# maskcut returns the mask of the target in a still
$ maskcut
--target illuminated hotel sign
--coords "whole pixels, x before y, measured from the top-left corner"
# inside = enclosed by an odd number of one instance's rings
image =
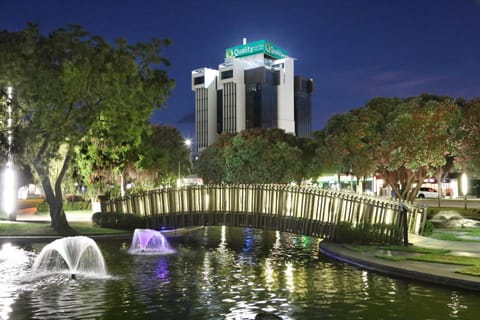
[[[239,57],[243,57],[251,55],[263,53],[277,59],[288,57],[288,53],[282,49],[275,46],[269,42],[264,40],[257,41],[229,48],[226,49],[226,57],[228,58]]]

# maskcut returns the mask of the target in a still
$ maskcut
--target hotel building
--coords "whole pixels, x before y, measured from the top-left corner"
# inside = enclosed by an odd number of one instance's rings
[[[219,65],[218,70],[207,68],[202,68],[192,71],[192,89],[195,94],[195,119],[196,123],[195,134],[196,151],[200,152],[214,142],[215,137],[223,132],[237,133],[244,129],[253,128],[279,128],[298,136],[309,137],[311,132],[311,96],[313,89],[313,80],[294,75],[294,58],[289,57],[287,52],[267,41],[263,40],[247,43],[244,38],[243,45],[227,48],[224,63]]]

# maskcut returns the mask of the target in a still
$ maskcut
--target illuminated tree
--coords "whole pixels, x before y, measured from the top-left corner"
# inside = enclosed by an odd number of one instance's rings
[[[225,181],[225,161],[223,153],[225,147],[231,144],[234,135],[228,132],[224,132],[219,136],[217,138],[213,144],[209,146],[200,153],[197,160],[194,163],[194,170],[198,175],[202,177],[204,183],[220,183]]]
[[[250,183],[289,183],[293,181],[300,181],[304,176],[306,169],[303,164],[306,158],[301,147],[307,143],[279,129],[273,129],[255,128],[243,130],[235,136],[228,134],[222,134],[213,145],[204,150],[200,155],[195,167],[198,174],[207,182]]]
[[[190,146],[187,145],[179,130],[174,127],[161,125],[153,125],[151,133],[144,137],[137,164],[137,170],[139,174],[143,173],[146,178],[151,181],[153,185],[166,184],[174,184],[179,174],[184,175],[189,173],[190,167]]]
[[[319,145],[317,149],[317,161],[325,170],[342,174],[352,174],[358,177],[367,176],[379,173],[400,199],[413,200],[416,196],[421,185],[426,177],[440,177],[451,168],[452,160],[457,151],[458,139],[459,107],[452,98],[427,95],[420,96],[406,99],[392,98],[374,98],[363,108],[357,109],[332,117],[324,130],[316,134]]]
[[[459,125],[459,146],[455,162],[457,168],[462,171],[467,172],[472,175],[480,175],[480,97],[472,100],[462,103],[462,120]]]
[[[130,45],[123,39],[116,40],[112,45],[100,37],[89,33],[78,26],[58,29],[44,36],[37,26],[30,24],[24,30],[17,32],[0,31],[0,58],[2,69],[0,73],[0,87],[7,83],[15,88],[16,107],[19,114],[17,145],[22,161],[31,166],[41,182],[50,211],[51,224],[57,231],[66,232],[70,230],[63,208],[63,198],[62,183],[67,172],[76,148],[86,143],[96,142],[105,152],[105,158],[119,165],[128,163],[129,149],[138,146],[144,126],[154,109],[162,106],[174,83],[160,67],[169,63],[162,57],[161,50],[169,42],[155,39],[149,42]],[[61,163],[58,172],[53,172],[51,165],[53,161]]]
[[[338,114],[330,118],[324,130],[316,133],[316,138],[318,145],[316,152],[316,163],[322,168],[322,172],[336,173],[339,178],[341,174],[351,175],[357,177],[357,185],[359,185],[359,180],[374,174],[376,169],[372,160],[372,146],[371,141],[373,138],[370,128],[366,125],[369,119],[365,117],[363,110],[356,109],[346,113]]]

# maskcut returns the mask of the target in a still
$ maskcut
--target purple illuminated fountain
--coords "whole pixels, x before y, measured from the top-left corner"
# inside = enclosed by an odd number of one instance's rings
[[[165,236],[161,232],[151,229],[135,229],[131,245],[128,252],[132,254],[166,254],[174,252],[174,250],[170,246]]]
[[[75,236],[58,239],[45,246],[35,260],[32,269],[32,274],[39,275],[57,273],[65,273],[70,275],[73,279],[80,275],[88,277],[103,277],[107,275],[107,272],[104,259],[102,254],[96,243],[93,239],[83,236]]]

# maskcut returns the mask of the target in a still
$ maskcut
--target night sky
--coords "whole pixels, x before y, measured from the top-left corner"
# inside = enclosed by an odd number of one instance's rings
[[[285,50],[296,59],[295,74],[314,79],[314,93],[312,97],[312,126],[315,131],[321,129],[333,114],[364,106],[367,101],[376,96],[392,96],[405,97],[429,93],[469,99],[480,96],[480,0],[327,0],[225,1],[205,0],[201,1],[125,0],[0,0],[0,29],[15,31],[23,29],[28,21],[38,23],[43,32],[77,23],[88,31],[110,40],[123,36],[130,42],[147,41],[153,37],[172,39],[172,44],[164,53],[172,63],[168,74],[176,80],[176,86],[166,108],[155,113],[151,122],[176,126],[186,138],[194,136],[194,95],[191,89],[191,70],[203,67],[217,68],[223,61],[226,48],[241,44],[244,37],[250,42],[265,39]]]

